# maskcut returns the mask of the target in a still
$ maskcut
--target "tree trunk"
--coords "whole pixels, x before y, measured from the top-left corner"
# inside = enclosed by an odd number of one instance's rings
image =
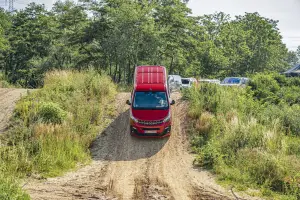
[[[118,64],[116,62],[115,67],[115,69],[113,79],[115,83],[116,81],[116,77],[118,68]]]
[[[109,59],[109,76],[112,76],[112,66],[111,59]]]
[[[127,62],[124,62],[124,66],[123,73],[124,71],[123,76],[123,81],[125,85],[126,83],[126,64],[125,63]]]
[[[121,70],[121,65],[119,64],[118,78],[118,83],[122,82],[121,81],[121,75],[122,77]]]
[[[129,59],[128,61],[128,65],[127,72],[128,72],[127,77],[127,84],[130,84],[131,80],[131,71],[130,67],[131,63]]]
[[[170,66],[169,74],[172,74],[174,69],[173,70],[173,66],[174,56],[172,56]]]

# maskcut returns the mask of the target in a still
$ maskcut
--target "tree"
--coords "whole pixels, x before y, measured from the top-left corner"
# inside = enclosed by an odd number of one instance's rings
[[[3,10],[5,9],[0,8],[0,70],[2,70],[3,69],[5,64],[3,54],[4,52],[9,50],[9,42],[7,38],[6,31],[10,26],[11,24],[9,19],[9,15],[8,13]]]
[[[189,45],[194,46],[189,42],[190,36],[190,31],[192,27],[196,25],[196,21],[191,17],[190,18],[191,11],[184,3],[179,0],[162,0],[164,1],[159,1],[156,5],[154,16],[159,31],[161,31],[160,36],[163,44],[158,53],[162,55],[161,59],[166,66],[168,66],[170,74],[181,71],[183,67],[187,65],[186,55],[190,52],[186,51],[189,50]]]
[[[0,13],[0,48],[7,49],[1,53],[3,61],[0,65],[12,83],[18,83],[24,86],[35,87],[42,85],[42,77],[45,72],[52,69],[85,69],[91,67],[95,68],[100,73],[108,73],[116,83],[132,83],[134,67],[138,65],[162,65],[166,66],[170,74],[175,73],[184,76],[204,76],[209,77],[242,76],[251,73],[266,71],[281,71],[288,67],[288,63],[296,63],[295,54],[288,51],[282,41],[277,26],[277,21],[262,17],[257,13],[247,13],[231,20],[230,16],[222,12],[196,17],[191,17],[191,10],[183,0],[141,0],[137,1],[129,0],[82,0],[80,5],[70,0],[61,1],[55,3],[51,11],[46,11],[44,6],[32,3],[26,8],[13,14],[4,13],[3,9]]]
[[[11,49],[4,54],[5,58],[5,65],[4,69],[6,74],[9,78],[11,82],[20,84],[24,86],[32,87],[36,87],[41,79],[40,75],[44,73],[40,66],[33,66],[35,59],[43,58],[48,56],[50,47],[52,42],[53,36],[52,29],[51,31],[52,22],[51,18],[43,5],[38,5],[34,3],[30,3],[24,10],[18,11],[12,17],[12,25],[8,31]]]
[[[300,63],[300,47],[299,45],[296,51],[296,54],[298,59],[298,63]]]
[[[266,18],[262,17],[257,13],[247,13],[243,16],[237,16],[233,23],[239,23],[244,31],[249,32],[246,39],[248,48],[251,52],[251,56],[244,62],[245,69],[244,73],[250,73],[274,70],[280,71],[288,67],[288,65],[285,60],[288,51],[285,45],[281,41],[282,37],[279,32],[277,26],[278,21],[276,21]]]
[[[298,64],[300,56],[298,59],[297,52],[295,51],[289,51],[287,57],[287,61],[289,64],[289,65],[293,66],[297,64]]]
[[[4,9],[0,8],[0,52],[6,49],[7,49],[9,44],[5,35],[5,31],[10,25],[9,15]]]

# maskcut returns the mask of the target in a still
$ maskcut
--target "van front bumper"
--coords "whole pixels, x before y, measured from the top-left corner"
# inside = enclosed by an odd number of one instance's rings
[[[130,133],[131,135],[136,137],[153,138],[162,138],[170,136],[171,130],[171,122],[167,122],[163,124],[158,126],[147,126],[136,123],[130,125]]]

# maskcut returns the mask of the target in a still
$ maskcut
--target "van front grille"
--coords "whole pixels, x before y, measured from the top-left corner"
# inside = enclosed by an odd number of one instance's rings
[[[156,130],[157,131],[161,129],[158,128],[141,128],[144,130],[155,131]]]
[[[150,121],[138,120],[138,123],[144,125],[153,126],[158,125],[163,123],[163,120],[158,120]]]

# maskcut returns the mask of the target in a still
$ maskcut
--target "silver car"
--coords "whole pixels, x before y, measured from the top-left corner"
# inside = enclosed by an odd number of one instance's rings
[[[181,78],[182,80],[181,76],[177,75],[169,75],[168,78],[168,83],[170,91],[170,92],[179,91],[181,89],[182,85],[182,81]]]
[[[198,82],[201,83],[207,83],[218,84],[218,85],[222,82],[220,80],[216,79],[199,79]]]
[[[180,79],[182,80],[182,88],[190,88],[195,84],[197,84],[197,80],[194,78],[184,78]]]

